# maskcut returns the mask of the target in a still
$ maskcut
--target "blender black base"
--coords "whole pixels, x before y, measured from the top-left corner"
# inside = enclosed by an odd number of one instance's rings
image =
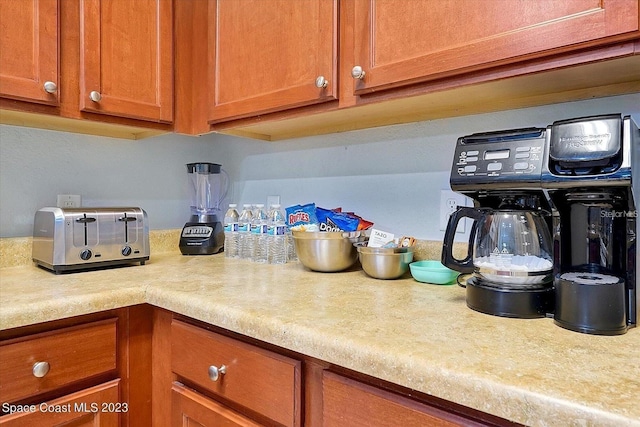
[[[219,222],[206,223],[192,222],[187,222],[183,228],[179,244],[180,251],[184,255],[210,255],[222,252],[224,248],[224,233],[222,224]]]
[[[484,283],[476,277],[472,277],[467,281],[466,290],[466,298],[467,306],[473,310],[487,314],[504,317],[519,318],[536,318],[547,317],[548,313],[552,312],[554,305],[554,292],[553,287],[512,288],[491,286]]]

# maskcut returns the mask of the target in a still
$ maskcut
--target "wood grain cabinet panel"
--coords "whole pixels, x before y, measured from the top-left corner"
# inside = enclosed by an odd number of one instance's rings
[[[210,427],[220,426],[229,427],[259,427],[259,425],[251,420],[177,383],[174,383],[172,389],[172,421],[171,425],[174,427],[195,427],[199,426]]]
[[[210,100],[209,115],[210,123],[250,116],[338,99],[337,69],[338,11],[337,0],[245,0],[241,1],[211,0],[209,11],[210,27],[209,58]],[[325,77],[327,87],[316,87],[316,78]]]
[[[4,341],[0,343],[0,392],[3,402],[13,402],[53,390],[77,382],[111,372],[116,372],[117,346],[116,318],[86,324]],[[35,367],[39,363],[46,363],[46,366]]]
[[[301,362],[246,343],[229,338],[174,319],[171,326],[171,370],[182,379],[241,407],[246,408],[285,426],[300,426],[302,414],[301,379]],[[211,377],[211,367],[218,369],[225,366],[225,373],[219,373],[217,380]]]
[[[325,371],[323,375],[322,385],[323,393],[323,419],[322,426],[327,427],[394,427],[398,426],[409,427],[444,427],[463,426],[467,427],[484,425],[466,418],[432,407],[331,372]]]
[[[120,415],[129,409],[122,404],[119,395],[119,388],[120,380],[115,380],[80,391],[54,400],[35,405],[32,410],[20,411],[0,418],[0,427],[52,427],[56,426],[79,427],[120,427]]]
[[[512,63],[522,60],[596,46],[611,42],[639,38],[638,0],[576,0],[554,1],[519,0],[488,0],[480,2],[470,2],[466,0],[383,0],[354,0],[354,65],[360,65],[366,73],[361,80],[354,80],[354,93],[359,94],[426,81]]]
[[[80,7],[80,109],[84,111],[159,122],[172,122],[173,115],[173,0],[81,0]]]
[[[59,83],[59,67],[58,0],[0,0],[0,96],[57,106],[60,102],[57,87]],[[45,90],[45,82],[49,91]]]

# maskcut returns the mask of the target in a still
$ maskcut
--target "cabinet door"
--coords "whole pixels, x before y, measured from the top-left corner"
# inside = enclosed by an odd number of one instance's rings
[[[35,426],[44,427],[63,426],[86,427],[118,427],[120,423],[120,414],[128,410],[127,404],[122,402],[119,397],[119,379],[80,391],[52,401],[36,404],[32,408],[22,409],[11,414],[0,417],[0,427],[31,427]]]
[[[323,373],[322,389],[323,393],[323,427],[340,427],[344,426],[357,427],[393,427],[397,426],[410,427],[420,427],[431,426],[435,427],[474,426],[479,427],[483,424],[434,407],[428,406],[394,394],[327,371]]]
[[[259,425],[251,420],[187,388],[175,382],[172,387],[172,420],[171,425],[174,427],[194,427],[198,426],[209,427],[221,426],[230,427],[258,427]]]
[[[209,54],[210,83],[209,94],[212,98],[209,114],[211,123],[233,118],[239,118],[332,100],[337,98],[337,0],[246,0],[240,1],[212,0],[210,4],[210,16],[211,24]],[[325,78],[326,86],[316,80],[321,77]]]
[[[80,109],[84,111],[161,122],[171,122],[173,118],[173,63],[172,0],[81,0],[80,23],[81,31],[80,44]]]
[[[2,22],[0,36],[0,96],[17,99],[53,105],[58,105],[59,101],[57,87],[59,82],[58,75],[59,58],[58,53],[58,0],[0,0],[0,18]]]
[[[559,52],[596,45],[609,41],[637,38],[639,26],[638,0],[575,0],[553,1],[523,0],[484,0],[478,3],[465,0],[383,0],[355,0],[354,23],[354,64],[364,69],[364,77],[354,82],[354,93],[358,94],[415,83],[514,62],[523,59],[549,55],[548,51]]]

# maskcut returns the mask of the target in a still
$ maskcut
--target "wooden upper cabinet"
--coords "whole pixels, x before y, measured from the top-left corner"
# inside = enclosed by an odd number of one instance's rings
[[[58,0],[0,0],[0,96],[52,105],[59,105],[59,99],[57,87],[59,83],[59,71]]]
[[[360,80],[354,80],[354,93],[359,94],[421,82],[543,56],[625,39],[638,38],[639,23],[638,0],[574,0],[552,1],[526,0],[486,0],[479,2],[464,0],[354,0],[354,66],[359,65],[366,75]]]
[[[172,12],[173,0],[80,0],[80,109],[84,111],[159,122],[171,122],[173,118],[173,26]]]
[[[337,99],[338,90],[337,75],[338,6],[336,0],[211,0],[209,12],[211,26],[209,45],[210,96],[209,118],[211,123],[288,109]],[[327,84],[323,88],[321,76]]]

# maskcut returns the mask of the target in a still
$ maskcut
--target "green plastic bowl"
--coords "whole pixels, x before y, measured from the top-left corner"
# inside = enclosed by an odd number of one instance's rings
[[[411,274],[414,279],[420,282],[442,285],[454,283],[459,274],[459,273],[444,266],[440,261],[432,260],[423,260],[421,261],[412,262],[409,266]]]

